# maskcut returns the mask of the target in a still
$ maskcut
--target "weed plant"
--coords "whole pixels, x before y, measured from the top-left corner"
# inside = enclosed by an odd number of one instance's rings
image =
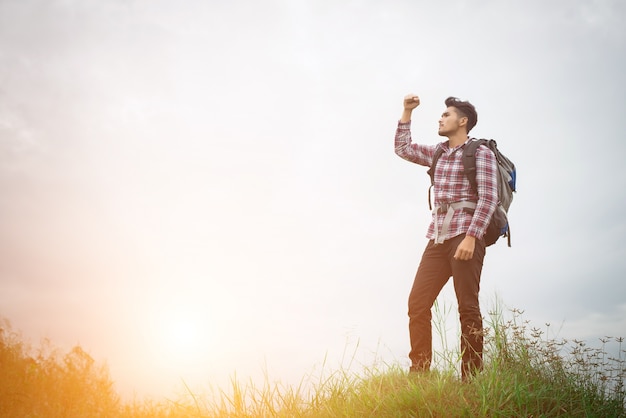
[[[12,330],[8,321],[4,320],[0,324],[0,417],[14,418],[23,417],[94,417],[94,418],[115,416],[114,412],[120,408],[120,398],[115,392],[107,370],[104,366],[98,366],[90,356],[77,345],[71,351],[63,355],[53,348],[49,341],[44,341],[38,350],[34,351],[22,341],[19,334]]]
[[[181,417],[570,417],[626,417],[624,380],[626,375],[626,358],[622,337],[602,337],[600,348],[590,348],[584,341],[547,338],[546,333],[524,321],[520,310],[512,310],[506,319],[501,310],[495,309],[485,320],[485,368],[469,382],[461,382],[457,370],[461,353],[448,347],[444,336],[444,352],[437,354],[434,371],[410,376],[402,366],[378,361],[355,372],[348,367],[328,372],[325,365],[319,373],[312,373],[295,386],[287,386],[270,381],[268,375],[260,385],[233,377],[229,388],[214,388],[209,394],[201,395],[189,388],[176,399],[123,402],[115,391],[106,368],[96,364],[79,346],[62,355],[45,342],[36,352],[29,348],[4,320],[0,325],[0,417],[66,417],[174,418]],[[435,323],[435,331],[444,332],[444,323]],[[436,312],[435,321],[441,321],[442,316]]]

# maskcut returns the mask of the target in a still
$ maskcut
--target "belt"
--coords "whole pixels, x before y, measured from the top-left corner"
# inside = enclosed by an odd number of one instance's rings
[[[434,219],[434,240],[435,244],[440,244],[444,242],[444,238],[447,233],[455,211],[463,209],[467,209],[474,210],[477,206],[476,202],[466,201],[457,201],[459,202],[443,203],[436,205],[433,211]],[[439,235],[438,214],[445,214],[445,216],[441,229],[441,233]]]

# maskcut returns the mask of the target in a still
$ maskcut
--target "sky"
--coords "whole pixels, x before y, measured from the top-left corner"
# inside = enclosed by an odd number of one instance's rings
[[[0,315],[34,345],[46,338],[65,351],[77,344],[107,366],[119,392],[141,396],[166,396],[185,382],[189,387],[221,386],[233,376],[294,384],[322,370],[381,361],[408,365],[407,297],[423,250],[429,219],[426,168],[401,160],[393,152],[393,138],[406,93],[419,94],[422,103],[414,113],[412,129],[414,140],[435,145],[437,122],[449,95],[472,101],[480,117],[473,136],[497,139],[501,151],[516,163],[519,186],[509,213],[513,247],[500,242],[488,249],[481,285],[481,301],[484,315],[496,305],[523,310],[524,318],[556,337],[585,339],[595,344],[600,336],[626,336],[626,221],[620,216],[626,197],[624,110],[626,106],[626,4],[618,0],[445,1],[215,0],[0,0]],[[455,347],[456,304],[451,281],[438,298]]]

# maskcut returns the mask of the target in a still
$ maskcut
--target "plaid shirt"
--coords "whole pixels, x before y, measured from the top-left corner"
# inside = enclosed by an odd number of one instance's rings
[[[395,137],[395,151],[397,155],[410,162],[430,167],[436,150],[441,147],[444,151],[436,165],[434,180],[434,202],[436,207],[444,203],[451,203],[461,201],[470,201],[478,203],[473,215],[463,210],[456,210],[444,241],[464,233],[477,238],[482,238],[498,203],[497,186],[497,163],[494,155],[488,148],[482,145],[478,149],[476,155],[476,177],[478,194],[471,187],[469,181],[465,175],[462,160],[463,148],[467,142],[450,150],[448,141],[443,142],[436,145],[423,145],[411,143],[410,122],[404,124],[399,122]],[[441,228],[446,213],[440,213],[433,216],[426,236],[429,240],[434,238],[435,216],[438,216],[437,224]]]

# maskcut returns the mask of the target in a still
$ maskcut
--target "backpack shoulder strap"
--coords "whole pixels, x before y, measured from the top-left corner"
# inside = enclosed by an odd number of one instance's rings
[[[444,151],[442,147],[437,147],[435,151],[431,165],[427,173],[430,176],[431,184],[428,190],[428,197],[429,209],[431,210],[434,208],[432,207],[431,190],[434,185],[434,180],[436,164]]]
[[[434,178],[436,165],[439,159],[443,153],[444,151],[442,147],[437,147],[435,151],[431,165],[427,173],[430,177],[431,181],[431,185],[434,185]]]
[[[489,146],[488,144],[490,140],[484,139],[473,139],[467,143],[464,149],[462,160],[465,174],[468,179],[471,186],[473,190],[477,191],[476,170],[476,160],[475,158],[477,149],[481,145],[485,145]]]

